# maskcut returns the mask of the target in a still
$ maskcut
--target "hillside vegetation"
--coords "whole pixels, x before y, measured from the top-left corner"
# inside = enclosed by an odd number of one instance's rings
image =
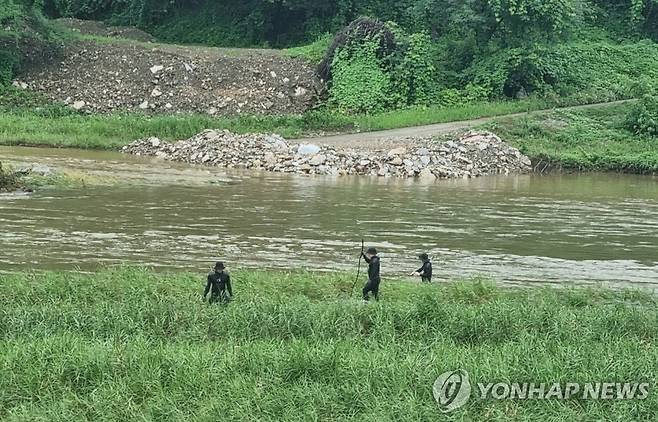
[[[347,420],[364,421],[475,420],[650,420],[657,406],[655,369],[658,364],[656,298],[635,291],[523,289],[499,289],[484,280],[430,286],[388,279],[383,281],[381,302],[366,305],[348,297],[353,275],[316,275],[304,273],[256,272],[234,274],[235,300],[227,306],[209,306],[201,301],[203,274],[161,274],[139,269],[118,269],[89,274],[58,273],[0,275],[0,419],[8,421],[29,420]],[[444,416],[432,398],[432,384],[440,373],[460,368],[467,370],[473,382],[648,382],[651,394],[644,400],[470,400],[464,408]]]
[[[144,0],[119,0],[100,2],[92,0],[48,0],[44,10],[52,17],[69,16],[90,19],[103,19],[112,23],[136,25],[147,30],[163,41],[221,46],[253,46],[292,47],[318,40],[301,52],[316,61],[332,42],[331,34],[339,33],[324,64],[332,72],[321,72],[332,83],[326,100],[332,108],[349,113],[370,113],[399,108],[438,105],[446,107],[485,100],[534,96],[577,96],[582,103],[630,97],[633,84],[656,84],[658,75],[658,6],[655,0],[479,0],[468,2],[453,0],[359,0],[348,2],[298,0],[285,2],[260,0],[222,2],[177,0],[169,2],[152,2]]]
[[[112,24],[136,25],[152,33],[161,41],[219,46],[261,46],[284,47],[299,46],[317,40],[305,48],[291,50],[294,55],[304,55],[314,60],[325,57],[323,76],[330,81],[326,103],[340,112],[359,113],[430,105],[447,107],[486,100],[523,98],[527,96],[552,97],[576,97],[581,103],[630,97],[635,85],[656,85],[658,78],[658,5],[654,0],[477,0],[470,2],[451,0],[362,0],[342,2],[299,0],[283,2],[260,0],[222,2],[177,0],[166,2],[139,0],[47,0],[43,3],[29,0],[8,0],[0,9],[0,24],[13,32],[45,33],[40,15],[105,20]],[[17,59],[4,59],[3,84],[9,80],[7,69],[17,68]]]

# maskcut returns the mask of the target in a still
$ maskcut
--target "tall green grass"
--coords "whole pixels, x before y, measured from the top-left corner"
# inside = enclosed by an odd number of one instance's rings
[[[234,279],[236,298],[229,306],[209,306],[200,302],[203,274],[164,274],[129,268],[86,274],[62,273],[18,273],[0,277],[0,420],[410,420],[649,420],[658,410],[655,369],[658,365],[656,297],[636,291],[523,289],[504,291],[485,281],[476,280],[439,286],[384,280],[381,303],[364,304],[348,297],[352,275],[273,272],[236,273]],[[651,394],[645,401],[495,401],[471,399],[466,407],[444,417],[438,410],[430,386],[441,372],[464,367],[475,381],[561,382],[618,381],[649,381]]]
[[[543,162],[552,167],[583,171],[595,170],[602,171],[619,171],[646,174],[658,173],[658,138],[652,136],[635,134],[627,128],[626,119],[633,105],[627,103],[586,109],[557,111],[543,115],[529,116],[511,119],[502,118],[485,126],[519,148],[522,152],[532,157],[538,162]]]

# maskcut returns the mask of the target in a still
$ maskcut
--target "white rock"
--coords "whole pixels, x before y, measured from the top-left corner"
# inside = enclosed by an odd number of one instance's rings
[[[318,166],[324,164],[326,160],[326,156],[322,154],[318,154],[314,156],[309,160],[309,164],[313,166]]]
[[[431,171],[429,168],[423,168],[419,173],[418,177],[423,180],[434,180],[437,178],[436,177]]]
[[[264,159],[265,163],[269,165],[273,165],[277,163],[276,157],[273,153],[269,152],[267,152],[266,154],[265,152]]]
[[[72,104],[72,108],[73,108],[76,110],[80,110],[85,107],[86,104],[85,101],[78,100],[80,101],[76,101]]]
[[[165,68],[161,65],[155,65],[151,67],[150,70],[152,74],[156,74]]]
[[[313,155],[319,153],[321,149],[318,145],[312,144],[301,144],[298,146],[297,153],[300,155]]]
[[[12,86],[22,89],[27,89],[28,87],[27,83],[20,81],[16,80],[12,82]]]
[[[207,110],[207,114],[211,115],[215,115],[218,111],[217,108],[213,107],[211,107]]]
[[[161,140],[158,138],[156,137],[152,137],[147,140],[150,142],[151,146],[155,147],[159,147],[161,144]]]
[[[398,157],[394,157],[393,159],[389,161],[389,164],[396,166],[399,166],[403,164],[403,162],[402,158]]]
[[[149,106],[149,102],[147,101],[142,102],[139,106],[139,108],[144,110],[148,108]]]
[[[162,92],[157,88],[159,87],[155,87],[152,91],[151,93],[151,97],[158,97],[162,95]]]
[[[295,89],[295,96],[297,96],[297,97],[305,95],[308,92],[307,89],[304,88],[300,86],[297,86]]]
[[[387,155],[388,157],[392,157],[405,155],[407,151],[405,147],[398,147],[389,151]]]
[[[287,151],[289,147],[285,140],[282,138],[278,136],[266,136],[264,140],[271,149],[278,151]]]

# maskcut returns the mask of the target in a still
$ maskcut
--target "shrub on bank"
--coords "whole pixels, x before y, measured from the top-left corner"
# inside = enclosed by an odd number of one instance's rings
[[[12,191],[18,189],[21,185],[19,177],[16,173],[3,167],[2,163],[0,161],[0,192]]]
[[[0,3],[0,93],[9,85],[21,66],[26,52],[34,59],[38,59],[41,55],[52,56],[57,49],[52,43],[54,36],[49,25],[41,15],[42,2],[27,0],[5,0]]]
[[[627,118],[627,127],[635,133],[638,134],[658,137],[658,95],[645,94],[638,102],[634,104]]]

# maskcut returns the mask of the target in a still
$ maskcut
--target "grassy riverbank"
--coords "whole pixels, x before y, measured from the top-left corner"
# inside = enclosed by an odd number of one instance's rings
[[[476,382],[512,381],[533,382],[645,381],[651,384],[650,396],[644,401],[500,401],[471,399],[466,407],[448,416],[447,420],[578,420],[583,419],[632,420],[650,419],[658,410],[655,369],[658,364],[656,299],[646,293],[599,290],[501,290],[486,282],[473,281],[429,286],[385,280],[382,291],[382,303],[366,305],[347,298],[352,276],[277,272],[236,273],[235,280],[236,299],[229,307],[209,307],[199,301],[202,274],[157,274],[135,268],[80,275],[61,273],[0,275],[0,417],[4,420],[130,420],[135,419],[202,420],[436,420],[442,416],[432,397],[432,383],[441,372],[464,367]]]
[[[658,139],[652,136],[636,134],[629,130],[625,122],[633,104],[627,103],[586,109],[557,111],[548,114],[510,119],[500,119],[486,127],[522,150],[527,155],[552,167],[574,170],[620,171],[645,174],[658,172]]]
[[[149,116],[137,113],[106,115],[87,115],[75,113],[67,107],[54,105],[45,100],[15,90],[0,95],[0,145],[32,145],[94,149],[116,149],[139,138],[155,136],[165,140],[185,139],[207,128],[227,129],[237,133],[260,132],[278,133],[287,138],[294,138],[321,133],[373,131],[502,115],[544,109],[559,105],[579,104],[582,99],[563,99],[558,102],[534,99],[519,101],[491,102],[473,104],[451,108],[422,108],[368,115],[358,115],[348,116],[323,110],[310,112],[297,116],[244,116],[232,118],[221,118],[204,115],[163,115]]]
[[[528,101],[476,104],[469,106],[449,109],[421,109],[371,115],[347,116],[318,111],[299,116],[219,118],[199,115],[177,116],[146,116],[138,114],[84,116],[62,108],[24,107],[11,110],[6,108],[0,114],[0,145],[38,145],[92,149],[117,149],[137,138],[156,136],[166,140],[184,139],[207,128],[224,128],[238,133],[257,132],[279,133],[289,138],[321,133],[381,130],[423,124],[446,122],[541,109],[547,106],[543,101]],[[636,135],[628,129],[625,120],[632,106],[628,103],[599,106],[576,110],[560,110],[523,117],[502,118],[483,126],[496,133],[534,159],[550,166],[572,170],[622,171],[645,174],[658,172],[658,142],[650,136]]]

